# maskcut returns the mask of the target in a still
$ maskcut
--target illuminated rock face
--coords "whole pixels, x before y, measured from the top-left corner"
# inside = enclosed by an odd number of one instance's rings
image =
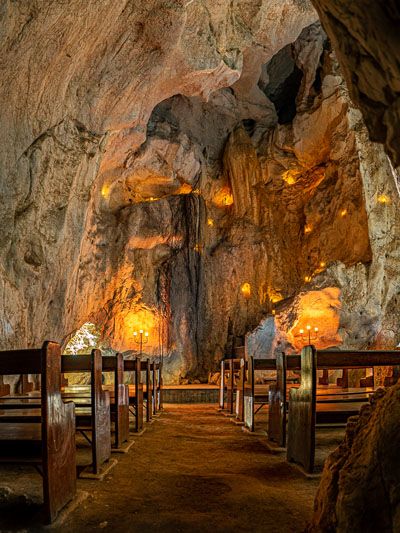
[[[352,107],[326,37],[315,22],[316,14],[308,3],[295,0],[252,2],[146,2],[145,8],[105,1],[72,3],[67,17],[57,2],[45,13],[31,6],[21,11],[15,3],[4,8],[4,44],[8,52],[0,85],[2,126],[0,142],[3,230],[0,241],[2,264],[0,283],[3,308],[0,324],[3,347],[35,346],[45,338],[64,340],[85,322],[95,323],[118,351],[137,350],[132,331],[142,325],[150,334],[146,352],[157,354],[159,335],[168,355],[167,379],[206,377],[217,361],[244,333],[276,308],[276,319],[267,352],[288,342],[286,332],[298,326],[297,310],[309,291],[334,290],[340,294],[341,310],[331,320],[339,325],[325,344],[335,344],[341,337],[347,346],[372,342],[381,328],[393,329],[397,312],[397,201],[389,165],[381,148],[369,143],[361,117]]]

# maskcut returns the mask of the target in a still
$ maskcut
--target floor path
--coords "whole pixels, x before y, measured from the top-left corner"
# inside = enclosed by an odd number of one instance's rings
[[[248,435],[222,415],[217,413],[214,406],[173,405],[167,407],[161,417],[148,427],[143,435],[135,439],[135,443],[128,454],[120,456],[118,464],[103,482],[79,481],[79,488],[89,492],[89,497],[69,516],[60,529],[64,532],[118,531],[129,532],[225,532],[242,531],[278,533],[303,531],[312,509],[312,505],[318,482],[304,478],[298,471],[286,463],[283,455],[270,454],[261,436]]]

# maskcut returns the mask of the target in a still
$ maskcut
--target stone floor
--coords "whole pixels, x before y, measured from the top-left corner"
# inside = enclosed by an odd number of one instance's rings
[[[79,491],[88,493],[87,498],[59,524],[52,527],[52,531],[75,532],[107,531],[136,532],[225,532],[242,531],[278,533],[303,531],[311,512],[318,479],[307,479],[295,468],[286,463],[284,455],[269,452],[262,435],[248,435],[209,405],[168,405],[161,417],[148,427],[143,435],[136,437],[134,445],[128,454],[118,456],[118,464],[104,481],[78,480]],[[19,531],[41,531],[23,521],[19,512]],[[12,530],[3,526],[0,516],[0,531]],[[20,508],[21,500],[16,502],[15,511]]]

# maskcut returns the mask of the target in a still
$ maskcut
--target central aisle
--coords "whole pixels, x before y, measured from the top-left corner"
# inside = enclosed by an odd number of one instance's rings
[[[306,479],[286,463],[283,456],[269,453],[262,437],[244,434],[241,429],[215,410],[215,406],[191,405],[167,405],[164,413],[137,438],[129,454],[116,456],[120,460],[109,476],[103,482],[87,481],[79,483],[80,488],[91,494],[67,519],[62,526],[63,531],[78,532],[82,531],[169,532],[226,532],[241,531],[264,532],[302,532],[310,515],[318,481]]]

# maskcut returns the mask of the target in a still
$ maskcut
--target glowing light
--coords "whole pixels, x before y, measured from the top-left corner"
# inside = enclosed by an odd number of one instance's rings
[[[283,296],[282,295],[279,291],[272,287],[268,287],[268,296],[271,303],[277,303],[283,300]]]
[[[180,194],[186,195],[192,193],[193,191],[192,187],[188,184],[187,185],[186,183],[181,185],[176,193],[177,194],[179,195]]]
[[[304,329],[300,329],[299,332],[301,335],[304,334]]]
[[[292,170],[287,170],[282,174],[282,178],[285,182],[286,184],[291,185],[295,184],[300,173],[298,171]]]
[[[377,199],[378,203],[383,204],[389,204],[390,202],[390,197],[388,195],[384,194],[379,194],[377,197]]]
[[[196,243],[193,249],[194,249],[194,251],[198,253],[202,253],[203,249],[203,245],[198,243]]]
[[[348,212],[347,209],[342,209],[340,213],[341,218],[342,217],[346,216]]]
[[[234,201],[232,193],[229,187],[223,187],[216,193],[213,199],[213,203],[217,206],[219,207],[223,207],[232,205]]]
[[[145,332],[145,336],[148,337],[149,335],[149,333],[147,332]]]
[[[307,234],[311,233],[313,228],[311,224],[307,224],[304,228],[304,233]]]
[[[101,194],[103,198],[108,199],[110,195],[110,185],[106,183],[104,183],[101,189]]]
[[[322,261],[321,261],[319,265],[321,269],[322,268],[325,268],[326,266],[326,262]]]
[[[134,331],[133,334],[135,336],[137,336],[137,331]]]
[[[311,282],[312,278],[311,276],[305,276],[304,279],[305,282],[307,283]]]
[[[242,294],[245,299],[250,299],[251,295],[251,286],[248,282],[242,284],[241,289],[240,289]]]
[[[209,227],[213,227],[214,226],[214,222],[213,219],[209,218],[207,220],[207,224]]]
[[[141,328],[139,332],[141,334],[143,334],[143,330]]]
[[[272,311],[272,315],[275,316],[276,314],[276,312],[274,308]]]

